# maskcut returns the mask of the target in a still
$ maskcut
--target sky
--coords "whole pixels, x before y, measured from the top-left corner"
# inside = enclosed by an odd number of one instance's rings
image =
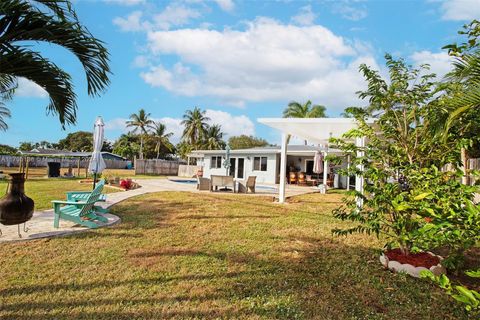
[[[82,67],[72,54],[62,48],[44,44],[29,44],[72,75],[78,99],[78,123],[63,130],[56,116],[45,112],[49,97],[41,87],[21,78],[16,96],[8,105],[12,113],[8,131],[0,134],[0,143],[16,146],[22,141],[57,141],[73,131],[92,130],[95,117],[102,116],[106,124],[106,139],[113,140],[126,131],[125,122],[131,114],[143,107],[155,121],[162,121],[174,135],[173,142],[179,142],[183,128],[180,124],[184,111],[197,106],[205,110],[212,123],[221,125],[227,137],[242,134],[259,136],[273,143],[280,143],[280,133],[257,122],[260,117],[281,117],[283,109],[292,101],[304,102],[308,100],[326,106],[328,117],[339,116],[346,107],[367,105],[357,97],[356,92],[365,88],[366,83],[357,69],[362,62],[385,74],[384,53],[403,58],[413,65],[430,64],[431,70],[441,76],[449,70],[450,60],[442,46],[463,40],[457,33],[465,23],[480,16],[480,0],[371,1],[353,0],[324,1],[184,0],[170,1],[135,0],[75,0],[74,7],[80,20],[94,36],[105,42],[110,54],[112,72],[111,85],[101,97],[88,97]]]

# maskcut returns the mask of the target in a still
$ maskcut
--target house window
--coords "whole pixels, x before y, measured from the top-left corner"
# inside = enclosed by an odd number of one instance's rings
[[[267,171],[267,157],[254,157],[253,168],[254,171]]]
[[[213,156],[211,159],[211,166],[209,166],[213,169],[221,168],[222,166],[222,157],[220,156]]]

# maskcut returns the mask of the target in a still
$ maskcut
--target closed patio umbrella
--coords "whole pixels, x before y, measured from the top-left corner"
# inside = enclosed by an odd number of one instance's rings
[[[315,153],[314,160],[313,172],[318,174],[323,173],[324,168],[323,163],[323,154],[319,151],[318,151]]]
[[[230,162],[230,148],[228,144],[226,147],[226,154],[225,159],[223,164],[226,169],[226,174],[228,177],[229,173],[229,169],[231,165]]]
[[[94,125],[93,140],[93,151],[92,155],[90,159],[89,166],[88,168],[89,172],[94,174],[93,188],[95,188],[97,174],[102,172],[106,167],[106,165],[102,156],[101,151],[103,145],[104,137],[104,123],[102,117],[98,116],[96,120]]]

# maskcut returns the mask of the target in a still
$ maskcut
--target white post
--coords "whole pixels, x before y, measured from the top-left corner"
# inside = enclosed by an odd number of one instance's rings
[[[326,158],[328,154],[327,152],[324,152],[324,161],[323,178],[323,184],[324,188],[323,191],[325,194],[327,190],[327,186],[328,170],[328,160],[327,162]]]
[[[351,176],[347,175],[347,185],[346,190],[349,191],[350,189],[350,177]],[[350,155],[348,155],[347,158],[347,171],[351,170],[350,169]]]
[[[363,194],[364,190],[364,180],[363,176],[359,175],[356,175],[355,182],[355,190],[360,193]],[[365,137],[357,137],[356,140],[356,146],[360,148],[364,148],[365,144]],[[357,207],[360,208],[363,206],[363,201],[364,200],[359,197],[356,198]],[[357,151],[357,158],[363,157],[365,152],[361,151]],[[360,172],[363,172],[364,168],[364,166],[358,163],[357,168]]]
[[[280,162],[280,175],[279,196],[279,203],[284,203],[285,201],[285,197],[286,177],[287,155],[287,136],[289,136],[285,133],[282,133],[281,153]]]

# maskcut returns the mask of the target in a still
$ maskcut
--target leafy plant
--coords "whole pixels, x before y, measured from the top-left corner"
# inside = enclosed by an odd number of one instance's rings
[[[470,312],[477,314],[480,314],[480,293],[476,291],[460,285],[452,286],[450,280],[447,276],[443,274],[439,276],[434,275],[431,271],[425,270],[420,273],[421,277],[432,281],[437,284],[441,288],[445,290],[448,295],[449,295],[457,301],[465,305],[465,309]],[[467,271],[466,274],[471,277],[480,278],[480,269],[475,271]]]
[[[426,73],[428,66],[413,68],[409,66],[401,59],[396,60],[386,54],[386,62],[389,72],[389,81],[382,79],[378,72],[363,64],[360,69],[368,83],[368,90],[357,93],[363,99],[368,99],[369,106],[362,108],[350,108],[346,111],[357,119],[358,127],[344,135],[343,139],[332,139],[332,143],[352,158],[353,165],[342,173],[346,175],[360,175],[366,182],[363,192],[353,191],[357,199],[346,198],[342,207],[334,211],[334,216],[340,219],[353,221],[357,224],[350,228],[332,230],[336,235],[346,235],[355,232],[387,236],[386,247],[399,247],[404,254],[408,254],[424,236],[419,231],[426,223],[423,212],[419,210],[420,201],[430,196],[424,189],[424,175],[450,163],[456,166],[459,162],[459,142],[454,139],[437,139],[438,118],[434,117],[441,102],[436,96],[438,87],[432,80],[435,75]],[[365,139],[365,146],[357,146],[353,140]],[[371,126],[371,117],[376,121]]]

